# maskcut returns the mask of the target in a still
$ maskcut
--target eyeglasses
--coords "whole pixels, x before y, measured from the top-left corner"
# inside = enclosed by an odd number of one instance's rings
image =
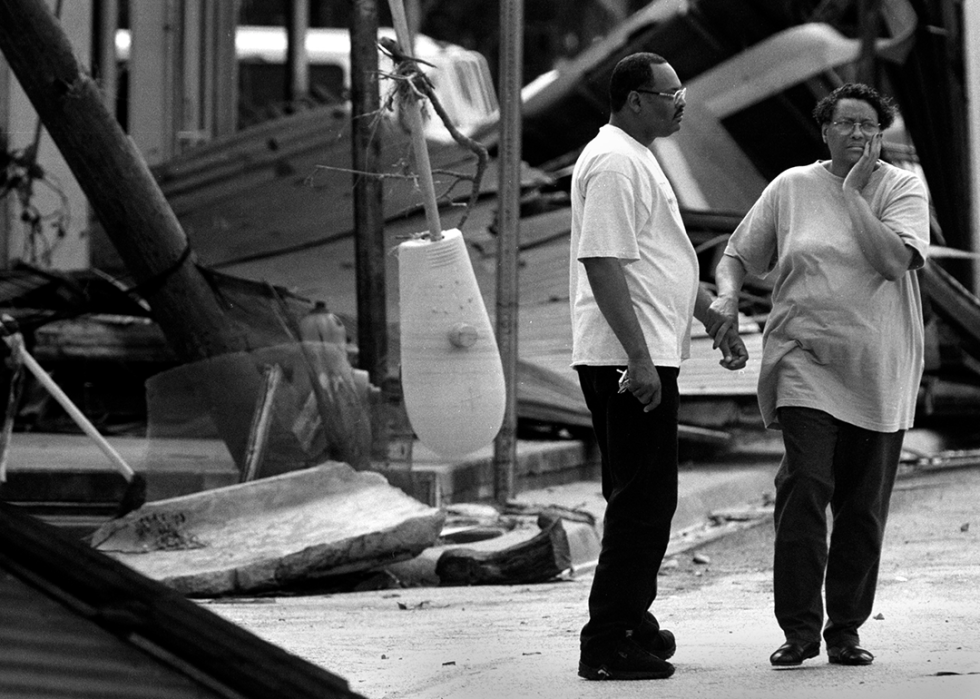
[[[830,122],[832,126],[844,134],[848,134],[852,133],[855,126],[859,127],[862,133],[867,136],[872,136],[876,134],[880,131],[880,124],[869,121],[856,121],[849,119],[842,119]]]
[[[649,90],[637,88],[633,91],[670,98],[672,99],[675,106],[678,106],[685,101],[687,87],[682,87],[672,92],[665,92]]]

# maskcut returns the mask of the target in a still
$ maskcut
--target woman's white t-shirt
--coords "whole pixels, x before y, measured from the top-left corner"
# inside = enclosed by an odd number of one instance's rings
[[[766,426],[778,428],[777,407],[806,407],[821,410],[843,421],[871,431],[891,432],[912,427],[923,364],[924,335],[919,283],[913,270],[924,263],[929,239],[929,213],[926,187],[915,174],[881,162],[862,192],[875,215],[917,253],[911,269],[894,282],[884,278],[872,267],[859,247],[857,231],[845,208],[841,179],[819,162],[785,171],[770,184],[730,238],[725,254],[739,259],[750,274],[765,275],[773,282],[772,309],[765,326],[758,392],[760,407]]]

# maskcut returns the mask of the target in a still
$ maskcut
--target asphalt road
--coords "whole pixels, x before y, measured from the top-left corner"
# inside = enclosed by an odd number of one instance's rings
[[[205,606],[276,644],[347,679],[353,690],[371,699],[477,699],[631,697],[743,699],[787,698],[978,699],[980,688],[980,468],[928,472],[900,480],[893,498],[874,616],[862,629],[862,644],[877,655],[874,665],[861,668],[830,666],[822,655],[793,670],[775,670],[767,658],[783,639],[772,615],[771,564],[772,531],[770,522],[675,556],[662,571],[660,596],[653,610],[677,636],[676,673],[671,679],[639,682],[590,682],[577,678],[577,635],[583,622],[590,577],[532,586],[416,589],[203,602]]]

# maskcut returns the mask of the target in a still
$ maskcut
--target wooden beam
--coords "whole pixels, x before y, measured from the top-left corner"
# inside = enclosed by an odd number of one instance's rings
[[[524,584],[551,580],[571,568],[572,564],[569,542],[560,517],[554,517],[545,522],[540,533],[528,540],[501,550],[485,551],[463,548],[448,549],[439,558],[435,568],[441,585],[514,584]]]
[[[238,12],[240,0],[225,0],[217,3],[207,3],[206,10],[210,10],[206,20],[207,27],[204,33],[206,40],[206,46],[215,48],[208,50],[205,95],[209,95],[207,121],[214,137],[233,134],[237,130],[238,72],[235,42]]]
[[[288,102],[293,102],[303,99],[308,95],[310,86],[309,77],[309,62],[306,47],[306,38],[309,25],[309,13],[308,0],[289,0],[289,15],[286,28],[287,32],[286,60],[287,78],[285,82],[286,93],[285,98]]]
[[[10,128],[10,113],[11,91],[13,87],[9,69],[7,63],[0,53],[0,148],[4,153],[10,150],[9,134]],[[14,219],[14,210],[13,197],[2,197],[0,201],[0,269],[8,269],[11,256],[10,251],[10,241]]]
[[[500,92],[501,129],[499,153],[499,186],[498,207],[499,233],[497,267],[496,336],[507,390],[503,424],[494,441],[495,497],[501,504],[512,498],[515,492],[517,409],[518,308],[518,245],[520,225],[521,105],[520,90],[522,82],[523,0],[504,0],[500,7]]]
[[[378,11],[376,0],[354,0],[350,30],[351,37],[352,159],[354,200],[353,205],[356,268],[358,365],[368,372],[372,384],[384,387],[388,373],[388,340],[384,236],[384,216],[381,178],[372,175],[380,170],[381,142],[375,135],[374,123],[380,109],[378,49],[377,45]]]
[[[876,86],[876,43],[879,25],[879,15],[881,8],[881,0],[858,0],[858,6],[860,39],[861,43],[858,65],[858,80],[872,87]]]
[[[13,341],[18,345],[7,360],[6,381],[8,392],[2,426],[0,430],[0,486],[7,481],[6,475],[10,440],[14,425],[16,414],[19,408],[24,382],[24,366],[21,352],[19,350],[19,344],[24,341],[18,333]]]
[[[204,56],[211,49],[204,40],[204,13],[203,0],[184,0],[180,19],[181,25],[181,38],[178,54],[180,67],[175,87],[175,98],[179,100],[180,107],[175,115],[175,152],[180,153],[210,140],[210,133],[205,127],[203,116],[207,94],[202,89],[203,78]]]
[[[966,123],[968,136],[967,141],[968,148],[969,198],[966,203],[970,206],[969,227],[971,232],[965,241],[972,251],[980,253],[980,43],[975,39],[980,33],[980,6],[976,3],[965,2],[962,6],[963,30],[960,35],[963,39],[962,44],[962,52],[965,75],[964,84],[966,91],[967,116]],[[980,261],[974,260],[972,264],[971,291],[980,297]]]
[[[107,108],[114,114],[118,83],[118,76],[115,46],[115,34],[118,27],[118,0],[97,0],[94,7],[96,15],[95,24],[97,32],[94,49],[94,61],[99,81]]]
[[[131,4],[131,47],[129,61],[129,118],[128,131],[147,163],[151,165],[167,160],[175,154],[176,127],[175,98],[178,93],[175,83],[180,29],[176,21],[177,15],[174,0],[160,0],[160,2]]]
[[[246,450],[245,465],[242,471],[241,482],[246,482],[254,479],[260,471],[265,456],[271,424],[272,410],[275,403],[275,398],[283,373],[281,368],[277,363],[265,366],[263,388],[256,405]]]

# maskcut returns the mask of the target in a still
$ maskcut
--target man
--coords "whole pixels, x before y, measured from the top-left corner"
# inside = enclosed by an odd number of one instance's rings
[[[607,503],[602,547],[589,599],[589,621],[582,630],[579,675],[590,680],[668,678],[675,670],[667,660],[675,650],[674,638],[648,610],[656,595],[658,571],[669,540],[671,521],[677,502],[677,377],[681,361],[688,355],[692,314],[715,330],[713,337],[723,353],[722,365],[734,370],[744,366],[748,355],[730,319],[710,310],[711,296],[699,286],[698,259],[681,220],[676,196],[649,147],[655,138],[668,137],[680,129],[686,93],[672,67],[656,53],[637,53],[622,59],[613,71],[609,89],[612,117],[583,151],[573,171],[570,291],[573,337],[573,356],[602,457],[602,488]]]

